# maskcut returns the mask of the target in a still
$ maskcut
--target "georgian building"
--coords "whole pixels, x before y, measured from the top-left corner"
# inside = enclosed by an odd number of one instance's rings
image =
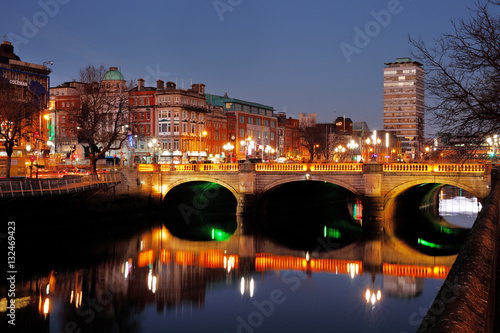
[[[77,144],[77,140],[73,129],[74,127],[71,121],[70,112],[72,109],[80,107],[80,99],[79,90],[82,83],[76,82],[66,82],[50,89],[50,100],[52,105],[49,122],[49,140],[52,142],[51,147],[51,153],[55,154],[56,157],[65,158],[72,152]]]
[[[247,156],[251,158],[273,159],[276,155],[276,151],[278,143],[277,136],[277,118],[274,114],[274,108],[270,106],[227,97],[227,93],[223,96],[206,94],[206,102],[211,105],[223,107],[228,118],[228,132],[229,138],[234,147],[234,156],[240,159],[245,159]]]
[[[301,148],[300,143],[299,120],[291,117],[286,118],[286,113],[280,112],[278,115],[278,130],[277,135],[278,139],[277,152],[276,157],[282,157],[291,159],[295,157],[299,154]]]
[[[134,163],[144,163],[151,162],[152,158],[151,149],[148,144],[153,145],[152,138],[158,138],[158,118],[156,114],[155,97],[156,87],[147,87],[144,85],[145,81],[141,78],[138,81],[138,85],[129,91],[130,122],[130,126],[132,133],[132,143],[134,151],[133,155]]]
[[[172,163],[180,163],[192,160],[204,160],[208,158],[208,143],[213,134],[207,132],[207,115],[210,111],[205,99],[205,84],[193,84],[190,89],[183,89],[177,88],[176,83],[168,81],[165,85],[162,80],[158,80],[155,94],[156,108],[155,120],[158,130],[154,138],[161,152],[159,156],[159,162]]]

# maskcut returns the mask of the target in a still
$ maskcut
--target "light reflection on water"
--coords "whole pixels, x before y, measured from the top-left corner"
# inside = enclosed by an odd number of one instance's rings
[[[90,262],[71,262],[72,253],[53,253],[47,258],[44,272],[35,272],[23,282],[18,282],[18,299],[28,300],[17,310],[16,317],[20,325],[31,325],[41,332],[63,332],[67,331],[100,332],[273,332],[280,330],[291,332],[321,332],[328,331],[351,332],[414,332],[437,293],[454,260],[456,255],[431,255],[423,253],[387,235],[367,235],[356,231],[361,223],[354,220],[354,229],[349,227],[337,228],[332,224],[326,229],[324,221],[320,221],[321,228],[311,235],[323,251],[290,245],[274,238],[250,233],[242,234],[239,229],[225,241],[192,241],[176,237],[157,220],[152,227],[120,240],[112,239],[104,244]],[[66,237],[50,235],[51,230],[36,236],[61,242],[55,247],[64,248]],[[348,208],[351,217],[360,218],[358,206]],[[0,316],[6,320],[6,300],[0,303]],[[43,307],[50,298],[50,307],[45,315]],[[343,243],[335,236],[345,235],[348,241]],[[84,252],[92,250],[81,243],[79,249]],[[347,233],[355,233],[354,238]]]

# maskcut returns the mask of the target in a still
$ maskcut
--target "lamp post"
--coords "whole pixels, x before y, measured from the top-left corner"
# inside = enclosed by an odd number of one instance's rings
[[[157,163],[156,154],[156,149],[159,148],[159,143],[157,139],[155,138],[154,138],[148,143],[148,147],[153,149],[153,157],[152,162],[153,164]]]
[[[368,159],[370,151],[369,147],[371,143],[372,146],[373,144],[373,153],[372,157],[376,163],[376,145],[381,143],[381,139],[377,137],[377,133],[375,129],[372,136],[366,139],[367,147],[368,145],[367,159]]]
[[[341,146],[343,145],[338,145],[334,150],[335,152],[338,156],[339,157],[337,161],[342,157],[342,155],[345,151],[345,147]]]
[[[317,161],[316,153],[316,149],[319,148],[320,145],[319,144],[315,144],[314,147],[313,151],[313,155],[314,155],[312,159],[314,160],[315,157]]]
[[[229,142],[227,143],[223,146],[223,148],[225,151],[229,151],[229,153],[228,153],[230,157],[229,159],[231,164],[232,162],[232,151],[234,148],[234,146]]]
[[[204,138],[207,134],[207,132],[205,131],[200,131],[199,136],[199,160],[201,160],[202,143],[201,141],[202,139],[202,135]]]
[[[249,136],[244,140],[241,141],[240,144],[245,147],[245,159],[248,160],[249,154],[249,148],[254,145],[254,141],[251,140],[253,139]]]
[[[497,148],[499,144],[499,139],[497,134],[493,135],[493,138],[489,137],[486,139],[487,143],[491,146],[492,151],[490,154],[492,158],[493,161],[496,161],[497,149]]]
[[[351,139],[349,143],[348,142],[347,147],[351,152],[351,162],[353,157],[354,151],[354,150],[358,148],[359,146],[357,142],[352,139]]]
[[[269,155],[274,153],[276,151],[269,145],[267,145],[265,149],[265,152],[267,153],[269,160],[270,158],[270,156]]]

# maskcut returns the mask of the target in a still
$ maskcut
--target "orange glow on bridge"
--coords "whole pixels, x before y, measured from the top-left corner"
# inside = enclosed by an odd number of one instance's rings
[[[448,274],[451,267],[441,266],[428,266],[406,265],[390,264],[384,263],[383,266],[383,275],[404,276],[431,278],[444,279]]]
[[[138,267],[144,267],[148,265],[153,262],[153,251],[151,248],[151,250],[140,252],[138,256]]]
[[[363,172],[364,163],[313,163],[309,164],[305,163],[257,163],[252,165],[255,171],[260,172]],[[466,173],[485,173],[487,170],[485,164],[437,164],[415,163],[381,163],[383,172],[422,173],[447,173],[451,172]],[[240,168],[240,164],[163,164],[159,165],[155,164],[138,164],[138,172],[152,172],[156,171],[167,172],[192,172],[196,171],[205,172],[237,172]]]
[[[271,254],[260,253],[256,255],[255,266],[256,271],[275,270],[308,270],[316,272],[326,272],[344,274],[358,275],[363,273],[361,261],[355,261],[336,259],[310,259],[308,262],[305,258],[289,256],[279,256]]]

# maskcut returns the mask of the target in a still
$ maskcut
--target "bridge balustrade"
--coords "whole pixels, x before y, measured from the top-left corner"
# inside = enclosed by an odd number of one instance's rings
[[[306,164],[299,164],[279,163],[257,163],[259,164],[255,164],[255,171],[259,171],[264,172],[264,171],[271,172],[281,172],[283,171],[288,172],[307,171],[308,169],[308,165]]]
[[[351,172],[349,171],[356,172],[362,172],[363,170],[363,165],[360,163],[342,163],[328,164],[324,163],[326,164],[314,164],[310,165],[310,170],[313,171],[337,171],[342,172],[346,171]]]
[[[383,167],[383,171],[386,172],[431,172],[432,170],[432,165],[427,164],[405,163],[392,163],[388,164],[384,164]]]
[[[252,165],[255,171],[260,172],[359,172],[363,172],[363,163],[316,163],[312,164],[302,163],[257,163]],[[474,173],[486,173],[486,166],[483,164],[433,164],[411,163],[388,163],[382,165],[382,172],[389,172],[422,173],[428,173],[432,172],[439,173],[455,172]],[[240,164],[233,164],[228,163],[224,164],[138,164],[138,172],[172,172],[176,171],[187,172],[193,172],[197,171],[204,172],[236,172],[240,170]]]
[[[437,172],[472,172],[483,173],[487,170],[486,169],[484,164],[439,164],[434,167],[434,171]]]
[[[199,170],[202,171],[222,171],[226,172],[233,171],[239,171],[239,164],[202,164],[200,165],[199,166]]]

